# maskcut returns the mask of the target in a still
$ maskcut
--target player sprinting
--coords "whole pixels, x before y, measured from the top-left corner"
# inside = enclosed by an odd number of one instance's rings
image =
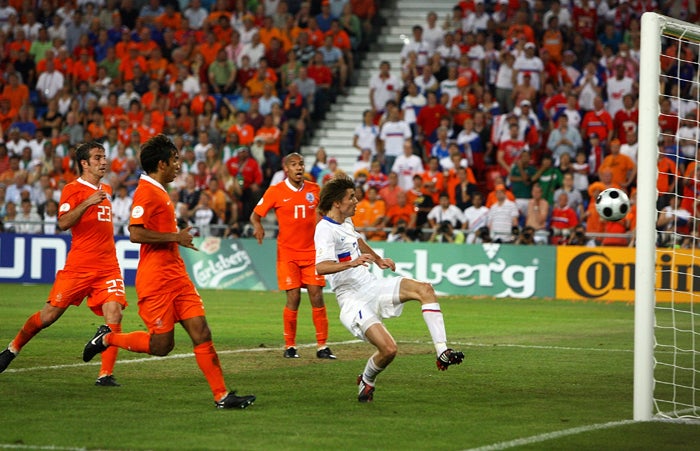
[[[122,276],[116,254],[113,231],[111,201],[112,187],[100,182],[107,169],[107,161],[104,147],[95,141],[80,145],[76,150],[76,161],[80,176],[74,181],[66,185],[62,191],[58,210],[58,224],[61,230],[72,230],[72,243],[63,269],[57,272],[54,283],[43,308],[29,317],[19,332],[0,356],[0,372],[4,371],[27,343],[42,330],[56,322],[71,305],[80,305],[87,297],[87,305],[96,315],[103,316],[105,322],[113,331],[121,331],[122,310],[127,306]],[[102,354],[102,363],[95,386],[119,386],[113,375],[118,349],[114,348]]]
[[[389,258],[381,258],[357,233],[350,218],[354,215],[357,202],[353,180],[345,177],[337,177],[324,184],[320,194],[319,211],[323,216],[315,230],[316,268],[318,273],[326,276],[340,306],[340,321],[355,336],[371,343],[377,350],[368,360],[363,373],[357,377],[359,402],[372,401],[375,388],[375,379],[395,358],[397,351],[396,342],[382,323],[382,319],[400,316],[405,302],[415,299],[421,303],[423,317],[432,338],[437,355],[437,368],[445,371],[450,365],[461,364],[465,354],[447,347],[443,316],[433,287],[428,283],[405,277],[392,277],[379,280],[367,267],[374,262],[379,268],[395,270],[395,263]]]
[[[165,187],[173,181],[180,170],[179,154],[174,144],[164,135],[160,134],[150,139],[142,146],[140,155],[141,165],[146,174],[142,175],[134,195],[129,229],[131,242],[141,243],[140,255],[136,278],[136,288],[139,299],[139,314],[149,330],[126,333],[115,333],[106,325],[100,326],[95,335],[84,347],[83,361],[89,361],[98,353],[118,347],[137,352],[160,356],[166,356],[174,347],[174,327],[176,322],[180,323],[192,339],[196,361],[208,382],[212,391],[217,408],[245,408],[255,401],[255,395],[237,396],[234,391],[228,391],[206,319],[202,300],[187,273],[185,265],[179,253],[179,245],[196,250],[189,232],[190,227],[177,231],[175,211]]]
[[[307,288],[312,310],[312,319],[316,330],[317,350],[316,354],[318,358],[327,359],[337,358],[326,344],[328,337],[328,319],[322,291],[325,282],[324,278],[316,273],[315,264],[314,230],[318,217],[316,211],[318,203],[319,187],[316,183],[305,181],[304,177],[305,167],[303,157],[297,153],[291,153],[285,157],[283,165],[287,178],[282,182],[268,188],[252,213],[250,219],[254,227],[254,235],[260,245],[265,235],[261,220],[271,209],[275,210],[279,227],[279,233],[277,239],[277,275],[279,288],[285,290],[287,300],[283,313],[283,324],[285,345],[284,358],[299,358],[296,347],[296,337],[298,310],[301,299],[301,287]]]

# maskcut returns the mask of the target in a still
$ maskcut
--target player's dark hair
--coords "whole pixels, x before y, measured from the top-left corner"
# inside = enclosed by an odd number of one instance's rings
[[[158,169],[158,163],[162,161],[168,164],[172,155],[177,153],[177,149],[173,142],[164,134],[158,134],[145,142],[141,148],[140,155],[141,168],[148,174],[156,173]]]
[[[323,215],[327,214],[331,209],[334,202],[342,200],[345,196],[348,189],[355,189],[355,185],[352,179],[343,175],[337,175],[323,185],[320,194],[320,198],[318,206],[319,212]]]
[[[103,145],[98,142],[94,141],[89,141],[78,146],[75,153],[75,162],[76,160],[79,175],[82,175],[83,171],[81,161],[89,161],[90,155],[90,151],[96,148],[105,151]]]

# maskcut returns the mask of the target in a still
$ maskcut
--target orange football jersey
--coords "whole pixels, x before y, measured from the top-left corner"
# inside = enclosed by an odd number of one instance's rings
[[[318,204],[320,188],[316,183],[305,181],[300,189],[295,188],[286,180],[278,184],[269,187],[253,211],[263,218],[271,209],[275,210],[279,226],[278,243],[278,260],[315,260],[315,249],[314,238],[315,226],[318,220],[316,208]]]
[[[136,278],[136,288],[140,299],[153,295],[171,291],[189,279],[184,262],[180,256],[178,243],[174,242],[167,243],[141,244],[139,261]],[[177,233],[178,231],[174,206],[170,200],[169,196],[164,187],[151,177],[142,174],[133,197],[130,225],[140,225],[149,230],[165,233]]]
[[[58,216],[59,218],[74,209],[100,188],[109,195],[99,204],[90,206],[75,225],[71,228],[72,236],[71,248],[67,256],[65,268],[73,271],[90,270],[100,270],[109,271],[119,267],[116,252],[112,219],[111,187],[101,182],[99,187],[91,184],[80,177],[64,187],[60,199]]]

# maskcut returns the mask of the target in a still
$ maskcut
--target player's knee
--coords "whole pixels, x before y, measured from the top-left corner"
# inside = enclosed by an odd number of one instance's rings
[[[150,354],[156,356],[167,356],[174,348],[174,341],[163,341],[153,342],[152,340],[150,347]]]
[[[418,290],[419,296],[419,300],[423,303],[430,303],[435,302],[436,296],[435,291],[431,283],[424,282],[419,282]]]
[[[382,360],[391,362],[396,356],[398,352],[398,348],[396,343],[390,343],[386,345],[381,349],[382,356]]]

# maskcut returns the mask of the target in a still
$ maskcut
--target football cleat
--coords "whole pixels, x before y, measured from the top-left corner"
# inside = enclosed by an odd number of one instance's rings
[[[328,347],[324,347],[324,348],[317,350],[317,358],[322,359],[336,359],[336,357]]]
[[[436,362],[437,366],[440,371],[445,371],[449,366],[453,365],[457,365],[461,364],[464,358],[463,352],[458,351],[448,348],[440,354]]]
[[[375,390],[374,386],[370,385],[364,381],[362,374],[360,374],[357,379],[358,391],[358,402],[371,402],[373,399],[373,395]]]
[[[95,383],[96,386],[109,386],[116,387],[120,386],[120,385],[113,376],[114,375],[107,375],[98,378]]]
[[[11,351],[7,347],[4,351],[0,352],[0,373],[1,373],[9,366],[12,361],[17,355]]]
[[[111,330],[107,325],[103,325],[98,328],[96,333],[92,339],[85,345],[83,353],[83,359],[86,363],[93,359],[95,355],[101,353],[107,349],[107,345],[104,345],[103,340],[104,336],[111,332]]]
[[[232,391],[219,401],[215,403],[216,407],[220,409],[244,409],[251,405],[255,402],[256,398],[254,395],[237,396],[234,391]]]
[[[299,356],[295,347],[290,347],[286,349],[283,355],[286,358],[299,358]]]

